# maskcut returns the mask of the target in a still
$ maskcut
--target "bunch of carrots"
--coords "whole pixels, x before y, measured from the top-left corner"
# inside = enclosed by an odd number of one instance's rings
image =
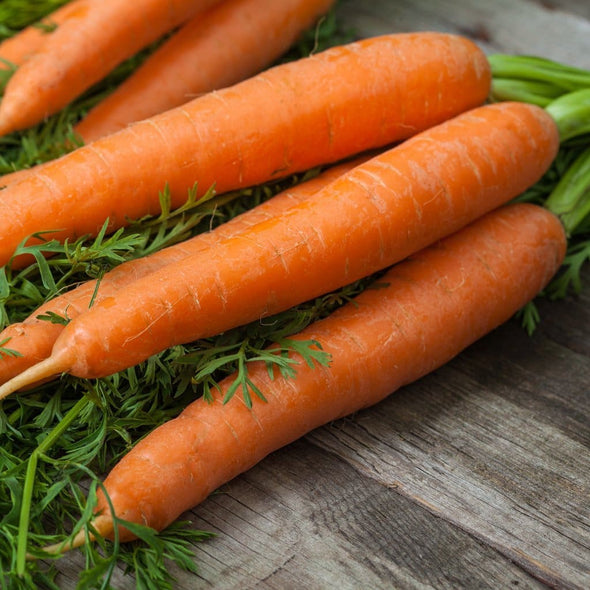
[[[528,327],[535,324],[533,298],[543,290],[559,295],[579,287],[579,269],[590,256],[590,211],[586,108],[590,73],[536,58],[488,57],[468,38],[433,32],[398,34],[345,43],[280,60],[307,30],[316,44],[335,2],[322,0],[145,1],[73,0],[0,43],[0,62],[6,81],[0,108],[0,133],[6,146],[25,145],[27,134],[69,120],[68,131],[39,158],[5,160],[0,193],[0,256],[5,327],[0,338],[0,436],[27,429],[28,403],[44,408],[38,423],[58,422],[25,462],[8,461],[3,474],[9,499],[21,498],[2,520],[4,540],[15,539],[15,549],[3,569],[20,580],[50,580],[34,562],[82,545],[96,563],[95,571],[108,578],[115,562],[97,558],[91,543],[120,542],[139,537],[157,546],[152,530],[162,531],[224,483],[312,429],[373,404],[443,364],[523,308]],[[64,488],[38,484],[49,451],[66,443],[68,464],[100,439],[83,461],[104,471],[120,458],[103,483],[94,476],[87,503],[74,493],[82,512],[69,534],[49,536],[33,530],[34,505],[52,506]],[[122,421],[115,430],[125,448],[109,458],[97,455],[107,437],[109,404],[118,405]],[[106,96],[95,89],[132,59],[132,72]],[[143,416],[146,437],[134,445],[129,428]],[[104,415],[96,432],[80,429]],[[129,409],[129,398],[142,407],[136,415]],[[74,122],[67,117],[81,103]]]

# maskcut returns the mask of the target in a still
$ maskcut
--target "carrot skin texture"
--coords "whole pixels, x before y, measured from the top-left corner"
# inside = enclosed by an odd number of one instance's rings
[[[309,27],[334,4],[333,0],[228,0],[195,17],[188,22],[153,54],[126,80],[110,95],[93,108],[74,129],[86,143],[122,129],[130,123],[147,118],[180,105],[195,97],[210,91],[232,85],[257,73],[281,56],[296,40],[303,31]]]
[[[216,0],[138,0],[132,3],[127,0],[102,0],[86,2],[84,13],[74,19],[66,19],[21,66],[8,82],[0,108],[0,135],[29,127],[42,121],[46,117],[59,111],[93,84],[100,80],[120,63],[183,23],[197,13],[214,5]]]
[[[367,39],[275,67],[234,86],[208,94],[84,146],[46,165],[0,192],[0,265],[7,262],[23,239],[43,230],[62,230],[51,234],[56,240],[96,234],[108,217],[112,230],[127,224],[128,220],[159,212],[158,192],[169,183],[174,207],[184,203],[188,189],[198,182],[202,193],[215,183],[218,193],[266,182],[398,141],[484,102],[490,88],[490,70],[484,53],[467,39],[440,33],[411,33]]]
[[[13,36],[0,43],[0,69],[10,69],[3,60],[15,66],[20,66],[38,51],[44,44],[50,33],[42,27],[58,27],[65,22],[71,19],[81,18],[86,14],[90,0],[74,0],[62,6],[35,24],[27,27]]]
[[[395,391],[439,367],[505,321],[547,284],[562,262],[567,241],[559,219],[543,208],[529,204],[514,204],[497,209],[453,235],[392,268],[379,282],[388,286],[363,292],[355,301],[309,327],[294,338],[317,340],[332,357],[330,366],[311,368],[301,361],[292,380],[277,375],[271,380],[264,365],[252,363],[248,375],[269,400],[265,403],[254,396],[252,411],[237,394],[225,406],[221,400],[233,377],[226,380],[210,405],[201,398],[191,404],[175,419],[154,430],[116,465],[104,482],[118,517],[162,530],[188,509],[197,505],[218,487],[250,468],[272,452],[324,424],[377,403]],[[97,511],[103,511],[101,531],[109,535],[109,510],[101,493]],[[126,541],[133,537],[123,528],[120,533]]]
[[[0,191],[8,186],[13,183],[24,178],[31,172],[32,168],[27,168],[23,169],[17,170],[5,174],[0,177]]]
[[[499,103],[474,109],[428,130],[352,169],[299,205],[293,206],[281,216],[258,224],[245,233],[218,243],[215,248],[183,259],[130,284],[69,323],[55,342],[51,361],[44,367],[55,374],[67,371],[79,377],[97,377],[111,374],[133,365],[166,348],[217,334],[236,326],[277,313],[387,267],[460,228],[518,195],[542,176],[558,151],[559,139],[555,123],[543,109],[522,103]],[[0,388],[0,399],[11,387],[10,383]]]
[[[116,297],[118,290],[170,263],[176,262],[196,253],[214,247],[217,243],[247,230],[255,224],[282,214],[290,207],[305,200],[346,171],[366,160],[370,156],[363,156],[331,167],[312,179],[285,190],[256,207],[236,217],[213,230],[159,251],[147,257],[131,260],[116,267],[101,278],[98,290],[96,280],[91,280],[45,303],[23,321],[9,325],[0,334],[0,340],[10,339],[6,346],[19,352],[22,356],[4,356],[0,361],[0,384],[50,356],[55,341],[64,328],[64,324],[55,324],[37,318],[49,312],[72,319],[88,310],[92,301],[96,304],[108,297]]]

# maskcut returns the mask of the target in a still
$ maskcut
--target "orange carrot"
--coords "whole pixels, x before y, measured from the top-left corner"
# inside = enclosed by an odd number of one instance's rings
[[[13,183],[23,179],[31,172],[32,168],[24,168],[26,169],[15,170],[14,172],[10,172],[0,176],[0,190],[8,186]]]
[[[59,230],[50,236],[59,239],[96,234],[108,218],[112,229],[125,225],[130,220],[159,212],[158,192],[169,183],[173,207],[184,203],[187,191],[197,180],[202,192],[215,184],[218,193],[255,185],[403,139],[484,101],[490,88],[490,71],[485,55],[469,39],[441,33],[416,33],[376,37],[328,50],[307,58],[277,66],[236,85],[201,96],[185,105],[131,125],[123,130],[82,147],[32,172],[0,192],[0,265],[8,262],[18,245],[30,235],[46,230]]]
[[[96,0],[85,3],[84,12],[73,19],[67,19],[53,32],[49,34],[37,52],[26,60],[8,82],[0,108],[0,135],[28,127],[40,122],[47,116],[60,110],[93,84],[100,80],[117,65],[140,50],[183,23],[197,13],[214,5],[216,0],[125,0]]]
[[[560,139],[553,119],[539,106],[508,102],[481,107],[458,116],[420,134],[352,169],[300,204],[294,206],[279,217],[255,225],[250,230],[139,279],[70,322],[55,342],[51,357],[0,386],[0,399],[20,388],[66,371],[80,377],[101,377],[127,368],[166,348],[223,332],[230,328],[276,313],[349,283],[392,264],[461,227],[512,198],[537,181],[547,169],[556,154]]]
[[[125,262],[102,277],[99,284],[96,280],[89,281],[48,301],[22,322],[11,324],[0,333],[0,341],[7,341],[6,346],[22,356],[5,356],[0,359],[0,384],[6,381],[49,356],[56,339],[64,328],[63,324],[52,323],[38,317],[52,313],[72,319],[89,309],[91,302],[96,304],[108,297],[116,297],[119,289],[148,274],[166,265],[184,258],[197,252],[206,250],[223,240],[246,231],[255,224],[282,214],[290,207],[305,200],[337,177],[368,158],[364,156],[332,167],[315,177],[282,192],[271,199],[208,232],[162,250],[146,257]]]
[[[144,119],[182,104],[204,93],[234,84],[253,75],[268,66],[288,49],[304,30],[311,26],[323,14],[329,10],[335,0],[227,0],[190,20],[109,96],[91,110],[74,129],[86,143],[119,130],[132,122]]]
[[[79,18],[86,14],[90,0],[72,0],[36,23],[27,27],[16,34],[0,43],[0,69],[9,69],[22,64],[41,49],[45,42],[49,33],[67,20]]]
[[[559,220],[544,208],[529,204],[514,204],[496,210],[453,235],[392,268],[379,282],[387,286],[368,290],[324,320],[315,323],[293,338],[317,341],[331,356],[330,366],[312,368],[299,361],[295,378],[270,377],[265,363],[252,363],[248,371],[251,380],[267,399],[266,403],[255,397],[250,410],[238,395],[223,404],[224,393],[237,376],[226,378],[211,404],[199,399],[188,406],[177,418],[165,423],[139,442],[114,468],[103,483],[117,517],[161,530],[199,503],[220,486],[250,468],[272,452],[324,424],[376,404],[395,391],[443,365],[480,338],[507,320],[546,285],[563,260],[567,241]],[[101,535],[111,537],[115,531],[110,508],[100,491],[93,525]],[[67,548],[85,543],[83,530]],[[120,527],[121,541],[133,538],[129,531]]]
[[[86,143],[119,130],[131,123],[170,109],[206,92],[236,83],[263,69],[289,48],[303,30],[307,28],[333,5],[333,0],[228,0],[194,17],[157,50],[125,81],[110,95],[90,111],[74,130]],[[18,56],[16,43],[5,56],[3,50],[4,44],[0,45],[0,60],[4,57],[14,63],[23,63],[19,56],[26,51],[30,56],[47,36],[37,27],[32,27],[9,40],[19,39]],[[46,24],[58,24],[66,18],[79,13],[80,9],[89,0],[74,0],[45,19]],[[31,169],[24,169],[0,176],[0,189],[23,178]]]

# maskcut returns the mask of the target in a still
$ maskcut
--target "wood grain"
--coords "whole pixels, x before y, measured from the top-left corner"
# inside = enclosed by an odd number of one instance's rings
[[[531,53],[586,68],[590,67],[590,2],[569,0],[569,7],[585,17],[567,12],[560,2],[545,3],[528,0],[422,0],[373,0],[366,2],[355,0],[343,0],[340,7],[341,18],[352,26],[362,37],[391,32],[397,32],[417,30],[435,30],[463,34],[475,40],[488,53],[499,52],[519,54]]]
[[[590,364],[586,361],[571,365],[575,355],[565,354],[559,346],[538,336],[531,343],[516,323],[510,323],[476,345],[452,363],[352,421],[313,433],[311,440],[339,456],[348,458],[386,485],[395,485],[398,492],[492,547],[543,582],[583,588],[589,576],[590,514],[587,500],[590,496],[588,441],[588,398],[580,409],[577,438],[572,436],[568,409],[573,402],[560,394],[564,383],[555,377],[555,359],[568,358],[568,368],[581,371],[570,383],[580,390],[583,383],[590,383]],[[518,362],[511,353],[525,347],[528,354]],[[530,399],[536,391],[542,395],[531,408]],[[535,356],[535,362],[525,362],[530,354]]]
[[[219,539],[198,548],[197,553],[203,576],[214,582],[216,588],[256,587],[287,588],[390,588],[400,586],[443,588],[469,587],[491,588],[498,583],[508,586],[516,583],[521,587],[540,587],[531,577],[492,548],[483,546],[471,535],[442,519],[434,518],[428,507],[418,505],[413,499],[399,494],[396,482],[378,480],[349,458],[326,452],[307,439],[274,454],[263,463],[226,487],[221,494],[210,499],[202,507],[195,525],[219,531]],[[235,551],[247,562],[236,572],[229,563],[235,562]],[[252,577],[243,576],[255,564]],[[245,512],[248,523],[243,522]]]

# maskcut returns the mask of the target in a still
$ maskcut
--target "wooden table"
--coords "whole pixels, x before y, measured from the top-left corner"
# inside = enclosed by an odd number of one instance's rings
[[[370,409],[320,429],[292,445],[273,454],[255,468],[225,486],[187,516],[197,528],[217,532],[217,537],[195,547],[195,559],[201,571],[197,576],[178,572],[178,588],[246,589],[250,588],[303,589],[480,588],[590,588],[590,271],[585,268],[585,289],[580,297],[541,304],[542,326],[529,338],[516,321],[509,322],[464,352],[448,365]],[[590,68],[590,2],[583,0],[344,0],[339,10],[342,21],[355,27],[359,37],[389,32],[427,29],[459,32],[475,39],[487,52],[532,53]],[[80,556],[73,554],[61,562],[63,588],[74,587],[73,577],[82,565]],[[118,573],[113,582],[115,588],[134,588],[134,582]]]

